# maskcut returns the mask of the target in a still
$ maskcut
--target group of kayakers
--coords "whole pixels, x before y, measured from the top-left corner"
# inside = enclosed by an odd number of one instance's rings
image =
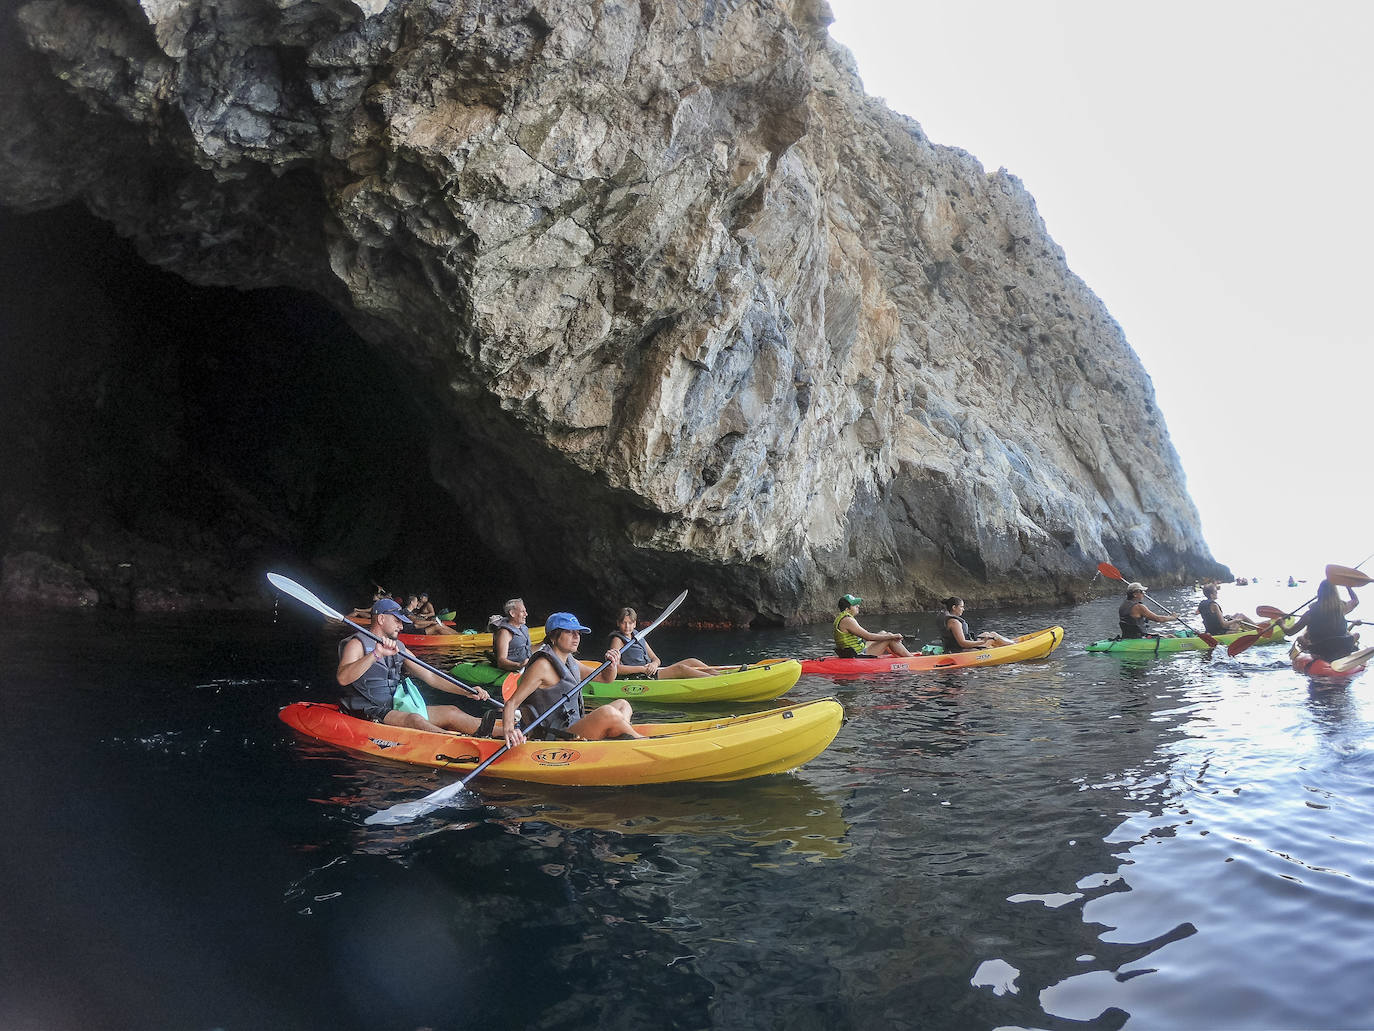
[[[518,677],[502,705],[479,686],[464,686],[421,665],[397,637],[424,623],[442,625],[424,593],[416,594],[405,607],[379,587],[367,614],[374,636],[360,631],[341,641],[336,679],[343,691],[340,707],[345,713],[366,720],[436,732],[503,737],[510,747],[526,741],[526,728],[539,716],[542,733],[569,734],[587,740],[637,737],[629,703],[619,698],[588,712],[578,687],[585,675],[575,655],[589,629],[571,612],[555,612],[546,620],[544,642],[534,648],[527,623],[528,611],[522,599],[512,597],[488,623],[492,633],[491,664]],[[620,609],[596,680],[605,683],[620,679],[685,679],[718,675],[726,669],[692,657],[665,665],[645,641],[636,635],[637,612],[629,607]],[[1346,616],[1359,602],[1351,588],[1343,601],[1335,584],[1323,579],[1314,604],[1287,631],[1305,651],[1330,662],[1356,651],[1359,639],[1350,633]],[[842,658],[912,656],[899,632],[867,630],[857,619],[863,598],[847,593],[839,598],[832,626],[835,654]],[[994,631],[971,632],[962,597],[942,599],[941,648],[946,653],[1007,646],[1014,641]],[[1145,584],[1129,581],[1117,614],[1122,639],[1159,637],[1150,624],[1185,623],[1173,612],[1154,612],[1147,603]],[[424,714],[397,706],[398,690],[408,675],[439,691],[466,696],[491,708],[481,719],[456,705],[419,706]],[[1224,613],[1218,600],[1219,585],[1207,584],[1196,610],[1208,635],[1260,629],[1245,613]]]
[[[362,619],[369,618],[372,605],[385,598],[396,602],[399,609],[409,620],[406,632],[430,635],[455,635],[459,633],[441,620],[426,591],[408,595],[406,605],[401,605],[399,601],[380,585],[375,585],[369,605],[356,607],[347,616],[351,619]]]
[[[1326,578],[1319,583],[1315,602],[1285,632],[1303,651],[1329,662],[1351,654],[1359,648],[1359,635],[1351,634],[1346,616],[1359,604],[1352,587],[1346,586],[1347,598],[1341,599],[1338,586]],[[1119,625],[1122,639],[1158,637],[1149,627],[1149,623],[1185,623],[1176,613],[1155,613],[1145,603],[1146,587],[1137,581],[1126,584],[1125,600],[1119,605]],[[1220,584],[1210,583],[1202,587],[1204,598],[1196,607],[1205,632],[1212,635],[1260,629],[1261,624],[1244,613],[1225,614],[1218,600]]]
[[[527,739],[521,728],[553,709],[540,723],[545,733],[566,732],[586,740],[640,737],[630,724],[632,709],[621,698],[587,712],[580,692],[573,690],[583,679],[582,668],[575,656],[583,635],[590,632],[571,612],[555,612],[546,620],[544,641],[535,649],[527,625],[528,610],[522,598],[512,598],[488,621],[492,634],[491,662],[499,669],[519,674],[513,690],[496,716],[497,703],[479,686],[464,687],[425,668],[397,637],[417,625],[417,613],[388,596],[378,596],[367,611],[373,634],[358,632],[341,641],[336,679],[343,691],[340,709],[358,718],[416,729],[485,736],[503,736],[511,747]],[[638,613],[628,606],[621,609],[605,655],[605,666],[595,677],[603,683],[618,679],[684,679],[718,675],[724,669],[690,657],[665,666],[647,642],[634,635]],[[423,714],[396,706],[397,690],[408,675],[432,687],[491,705],[491,711],[482,720],[453,705],[426,706]]]

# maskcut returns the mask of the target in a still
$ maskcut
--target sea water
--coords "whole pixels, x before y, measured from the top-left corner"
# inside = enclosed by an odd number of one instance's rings
[[[478,780],[475,802],[399,827],[365,825],[368,814],[450,783],[455,775],[354,757],[295,737],[275,716],[291,700],[331,700],[334,645],[311,614],[284,610],[275,617],[146,617],[93,613],[79,622],[26,613],[0,649],[7,843],[0,851],[0,1028],[282,1028],[1353,1028],[1374,1026],[1369,957],[1374,953],[1374,682],[1317,686],[1289,670],[1283,646],[1145,659],[1082,652],[1084,643],[1115,633],[1117,595],[1067,608],[982,609],[970,598],[970,624],[1011,634],[1062,623],[1068,640],[1048,661],[960,672],[833,679],[805,675],[786,700],[838,697],[847,719],[831,748],[796,773],[728,784],[582,790]],[[661,627],[651,642],[662,657],[726,662],[828,651],[828,624],[727,634]],[[1302,588],[1229,588],[1227,609],[1301,602]],[[936,638],[934,614],[863,614],[864,625]],[[1155,591],[1160,602],[1191,610],[1196,593]]]

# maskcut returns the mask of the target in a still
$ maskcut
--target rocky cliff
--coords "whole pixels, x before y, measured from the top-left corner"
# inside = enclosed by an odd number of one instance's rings
[[[142,259],[198,284],[296,288],[322,297],[390,364],[433,416],[427,468],[489,549],[527,581],[551,576],[642,604],[689,585],[698,611],[772,620],[827,614],[842,591],[862,593],[873,607],[912,608],[950,591],[1001,600],[1073,596],[1104,558],[1152,578],[1216,573],[1148,378],[1111,315],[1069,268],[1018,179],[926,138],[919,125],[865,96],[849,53],[829,39],[824,1],[348,0],[31,0],[12,14],[0,57],[0,204],[29,213],[78,199],[134,242]]]

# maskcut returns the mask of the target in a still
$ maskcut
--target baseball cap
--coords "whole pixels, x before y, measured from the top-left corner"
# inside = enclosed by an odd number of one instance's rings
[[[851,594],[846,594],[840,598],[841,607],[848,607],[861,604],[863,600],[862,598]]]
[[[413,621],[402,611],[401,607],[395,600],[388,598],[383,598],[374,603],[371,610],[373,618],[383,614],[389,614],[395,616],[409,625]]]
[[[576,616],[569,612],[555,612],[548,617],[545,626],[546,634],[559,630],[575,630],[581,633],[590,633],[590,628],[582,625]]]
[[[1136,580],[1126,585],[1126,594],[1130,594],[1139,591],[1143,593],[1149,589],[1146,586]]]

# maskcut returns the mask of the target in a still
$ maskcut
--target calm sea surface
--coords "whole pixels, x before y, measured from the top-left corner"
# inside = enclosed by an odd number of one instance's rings
[[[1374,1026],[1374,679],[1322,690],[1288,670],[1283,647],[1135,662],[1082,652],[1084,643],[1114,633],[1116,596],[1066,609],[969,610],[971,625],[1015,634],[1060,622],[1068,642],[1047,661],[961,673],[836,680],[804,676],[788,698],[838,697],[847,720],[832,748],[797,773],[726,785],[566,790],[479,780],[479,807],[442,811],[407,827],[366,827],[367,814],[449,783],[453,776],[356,758],[295,738],[275,715],[289,701],[332,699],[333,642],[287,599],[278,618],[22,617],[0,647],[6,845],[0,849],[0,1028],[635,1028],[1366,1028]],[[735,634],[659,629],[652,640],[659,655],[725,661],[827,651],[829,626]],[[1312,593],[1304,587],[1227,588],[1224,607],[1293,606]],[[863,617],[865,625],[934,637],[934,616]],[[1191,610],[1196,593],[1162,591],[1155,598]]]

